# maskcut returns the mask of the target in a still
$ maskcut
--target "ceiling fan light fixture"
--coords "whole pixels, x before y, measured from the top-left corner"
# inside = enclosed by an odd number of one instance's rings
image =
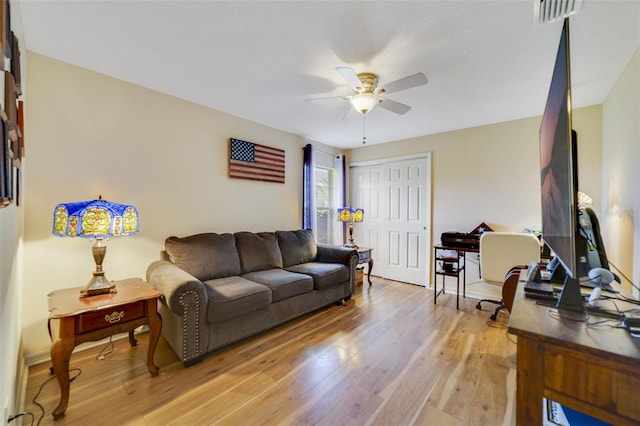
[[[380,99],[378,95],[374,93],[360,93],[351,97],[350,102],[353,107],[359,112],[363,114],[371,111],[380,101]]]

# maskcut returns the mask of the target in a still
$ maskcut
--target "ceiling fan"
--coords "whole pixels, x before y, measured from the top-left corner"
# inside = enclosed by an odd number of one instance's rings
[[[411,110],[410,106],[401,103],[388,98],[384,95],[423,85],[428,83],[427,77],[422,73],[417,73],[397,80],[387,84],[382,87],[378,87],[378,75],[371,73],[356,73],[352,68],[346,67],[337,67],[336,70],[351,87],[353,94],[343,96],[305,99],[310,102],[332,100],[340,99],[348,101],[354,109],[363,115],[371,111],[374,107],[378,105],[382,108],[397,114],[404,114]]]

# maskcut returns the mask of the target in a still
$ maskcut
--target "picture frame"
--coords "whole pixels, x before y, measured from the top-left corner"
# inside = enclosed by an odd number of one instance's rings
[[[18,124],[18,105],[14,77],[10,72],[4,71],[5,82],[4,89],[4,111],[6,115],[6,126],[10,143],[10,150],[13,161],[13,165],[17,168],[21,167],[21,133]]]
[[[17,121],[19,144],[19,154],[20,158],[25,157],[25,143],[24,120],[24,101],[18,99],[17,106]]]
[[[10,140],[8,134],[8,127],[3,113],[0,119],[0,207],[6,207],[12,202],[13,194],[13,161],[10,148]]]
[[[21,73],[20,52],[19,41],[17,37],[13,31],[10,31],[10,42],[11,62],[10,60],[11,74],[13,75],[14,81],[15,91],[16,97],[20,97],[22,94]]]
[[[16,204],[16,206],[21,206],[22,204],[22,169],[20,168],[15,168],[15,175],[14,179],[15,185],[15,190],[13,194],[13,198]]]
[[[5,69],[5,57],[9,56],[8,48],[6,39],[7,29],[10,28],[9,9],[8,0],[0,0],[0,69]]]

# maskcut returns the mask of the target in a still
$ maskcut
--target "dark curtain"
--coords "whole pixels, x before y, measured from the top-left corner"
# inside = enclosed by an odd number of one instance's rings
[[[342,179],[341,186],[342,193],[341,198],[342,196],[340,208],[341,207],[347,206],[347,185],[346,164],[345,155],[340,155],[336,157],[335,167],[340,169],[340,175]],[[347,223],[343,221],[342,243],[345,244],[347,240]]]
[[[315,234],[316,227],[315,182],[314,175],[315,177],[313,153],[313,147],[310,143],[303,147],[303,221],[302,225],[303,229],[313,229]]]

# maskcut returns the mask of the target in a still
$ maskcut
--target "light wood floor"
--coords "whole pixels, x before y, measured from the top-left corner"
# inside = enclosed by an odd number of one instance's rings
[[[501,314],[495,324],[487,319],[494,305],[487,304],[483,311],[476,310],[474,299],[461,300],[461,310],[455,310],[455,295],[439,296],[438,305],[433,305],[433,291],[421,287],[374,278],[373,287],[364,286],[344,307],[331,306],[267,332],[208,355],[201,364],[185,369],[162,337],[154,358],[161,369],[159,377],[151,378],[145,364],[147,345],[147,333],[140,333],[138,347],[130,348],[127,339],[116,340],[114,352],[102,360],[95,359],[101,348],[91,348],[73,354],[70,368],[81,368],[81,375],[71,383],[71,396],[66,416],[55,425],[330,425],[515,425],[515,338],[506,332],[507,314]],[[47,364],[30,367],[25,409],[40,417],[40,409],[31,402],[41,385],[45,383],[37,401],[43,405],[46,412],[41,424],[53,424],[51,413],[59,398],[57,381],[44,382],[51,376]]]

